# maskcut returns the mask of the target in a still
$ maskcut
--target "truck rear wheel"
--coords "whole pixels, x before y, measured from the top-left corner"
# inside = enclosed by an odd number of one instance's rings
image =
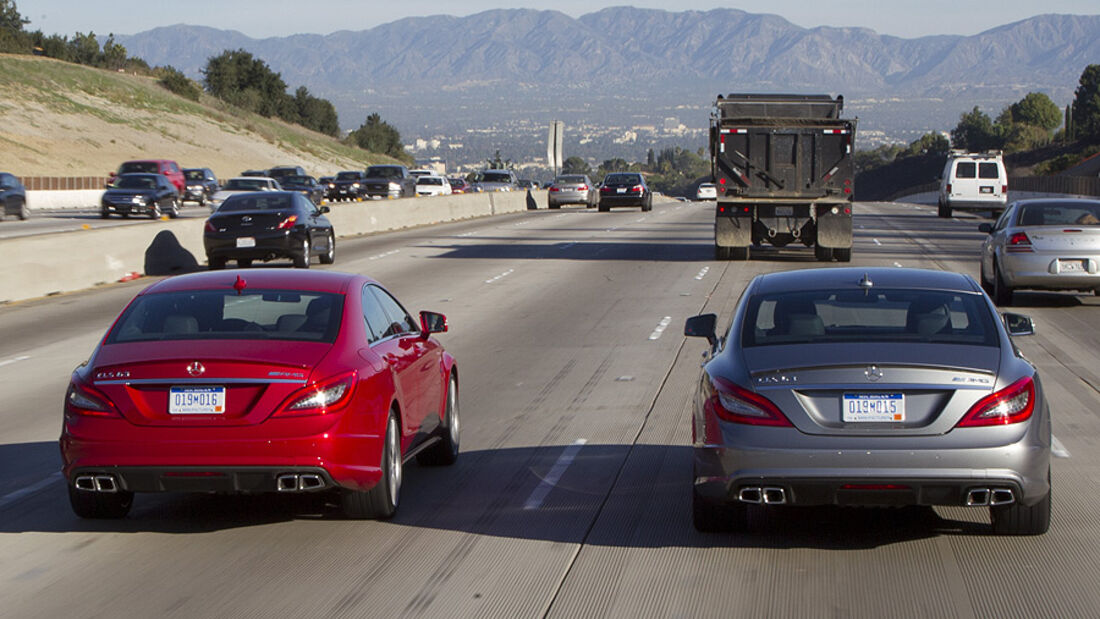
[[[852,250],[849,246],[848,248],[833,248],[833,255],[837,261],[842,262],[851,262],[851,256]]]
[[[818,261],[829,262],[833,260],[834,254],[834,249],[823,247],[819,245],[815,245],[814,249],[815,257]]]
[[[944,202],[940,202],[938,205],[938,216],[941,218],[952,218],[952,207]]]
[[[730,248],[721,246],[715,246],[715,260],[730,260]]]
[[[750,247],[734,247],[729,249],[729,255],[731,260],[744,261],[749,259],[749,255]]]

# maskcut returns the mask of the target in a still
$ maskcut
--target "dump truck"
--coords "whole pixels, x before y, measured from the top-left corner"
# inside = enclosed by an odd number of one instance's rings
[[[854,192],[853,144],[858,119],[842,119],[843,96],[774,94],[733,94],[717,96],[711,115],[709,138],[713,181],[717,188],[715,228],[715,253],[718,260],[748,260],[751,247],[767,244],[780,248],[796,243],[813,249],[817,260],[849,262],[852,248],[852,212]]]

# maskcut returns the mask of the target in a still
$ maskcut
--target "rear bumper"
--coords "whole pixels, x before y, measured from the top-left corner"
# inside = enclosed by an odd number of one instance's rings
[[[276,233],[267,232],[253,236],[255,240],[255,247],[236,247],[237,237],[227,238],[204,236],[204,245],[207,257],[234,259],[242,259],[265,260],[273,258],[284,258],[291,259],[299,255],[304,237],[302,233],[291,231],[280,231]]]
[[[603,206],[613,207],[624,206],[643,206],[645,203],[645,197],[642,195],[636,195],[600,194],[599,203]]]
[[[133,492],[202,492],[247,493],[315,491],[334,488],[338,486],[325,468],[288,466],[274,467],[255,466],[251,467],[202,467],[107,466],[103,467],[82,467],[73,469],[68,478],[70,484],[76,484],[79,489],[87,489],[75,481],[87,477],[111,476],[119,490]],[[316,482],[289,489],[285,481],[280,485],[280,478],[311,475]]]
[[[946,198],[947,205],[954,209],[963,210],[1000,210],[1005,207],[1007,201],[1005,196],[992,196],[988,198]]]
[[[584,192],[562,192],[548,193],[548,203],[557,205],[572,204],[586,204],[590,201],[588,194]]]
[[[1013,288],[1020,288],[1050,290],[1094,290],[1100,288],[1100,258],[1083,258],[1067,252],[1065,256],[1042,253],[1022,254],[1003,253],[1000,258],[1001,273],[1007,285]],[[1085,260],[1086,270],[1082,272],[1062,272],[1058,262],[1060,258],[1072,260]]]

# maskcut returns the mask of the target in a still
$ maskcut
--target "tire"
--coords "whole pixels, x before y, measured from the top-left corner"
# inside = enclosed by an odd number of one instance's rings
[[[149,214],[150,219],[156,220],[161,218],[162,214],[159,203],[154,201],[150,209]]]
[[[396,512],[399,501],[400,488],[403,475],[400,447],[400,432],[395,413],[392,409],[387,420],[381,460],[382,477],[374,487],[366,491],[352,490],[344,490],[341,499],[343,511],[348,518],[359,519],[371,518],[386,519],[391,518]]]
[[[459,435],[460,425],[459,421],[458,392],[456,379],[452,376],[448,382],[444,416],[440,430],[440,436],[441,440],[418,455],[417,460],[419,464],[430,466],[450,465],[456,462],[459,452],[460,437]]]
[[[991,297],[994,295],[994,287],[988,278],[983,262],[980,266],[979,282],[982,289]]]
[[[750,251],[750,247],[744,246],[746,247],[733,247],[729,249],[730,260],[742,261],[746,261],[749,259]]]
[[[598,207],[598,211],[601,212],[608,212],[610,211],[610,207],[601,203]]]
[[[1048,489],[1046,494],[1037,504],[1030,506],[1023,505],[1018,502],[1002,506],[994,506],[990,508],[991,522],[993,532],[998,535],[1041,535],[1048,531],[1050,523],[1052,490]]]
[[[715,246],[715,259],[723,261],[730,260],[731,252],[731,248],[722,246]]]
[[[108,219],[110,216],[110,212],[106,209],[101,209],[100,213],[100,217],[103,219]]]
[[[833,255],[836,260],[840,262],[851,262],[852,248],[848,247],[849,248],[833,248]]]
[[[995,261],[993,276],[993,299],[996,305],[1000,307],[1006,307],[1011,306],[1013,298],[1013,290],[1005,284],[1001,275],[1000,269]]]
[[[334,234],[330,231],[328,235],[326,252],[319,257],[320,263],[323,264],[333,264],[335,260],[335,256],[336,250]]]
[[[938,217],[943,218],[951,218],[953,210],[951,206],[945,203],[941,202],[938,205]]]
[[[174,198],[169,210],[168,215],[171,219],[175,219],[179,217],[179,212],[181,204],[179,200]]]
[[[560,204],[548,203],[548,208],[552,210],[555,210],[560,209]]]
[[[219,270],[224,269],[226,265],[227,259],[223,257],[219,257],[217,258],[208,256],[207,258],[209,270]]]
[[[205,196],[201,197],[198,202],[198,206],[205,206],[207,201]]]
[[[824,262],[832,262],[834,255],[834,249],[823,247],[815,244],[814,249],[815,258],[819,261]]]
[[[69,497],[71,506],[75,514],[81,518],[88,519],[119,519],[125,517],[129,512],[133,503],[134,493],[125,491],[109,493],[78,490],[70,484],[69,489]]]
[[[311,244],[308,235],[303,241],[299,250],[292,258],[294,267],[309,269],[311,258]]]
[[[17,214],[18,218],[25,221],[29,216],[29,211],[26,205],[26,201],[20,201],[18,205]]]
[[[253,261],[252,259],[237,259],[238,268],[251,268]]]
[[[692,495],[692,508],[693,524],[696,530],[707,533],[722,532],[732,532],[744,530],[747,525],[747,512],[748,506],[740,503],[714,503],[702,497],[693,490]]]

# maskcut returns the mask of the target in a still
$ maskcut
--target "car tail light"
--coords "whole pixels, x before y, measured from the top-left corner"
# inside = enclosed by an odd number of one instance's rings
[[[1003,184],[1001,190],[1002,195],[1005,194],[1007,194],[1008,190],[1008,186],[1007,184]]]
[[[950,194],[951,194],[952,190],[952,185],[951,183],[947,183],[945,187],[945,193]]]
[[[1021,422],[1030,418],[1034,410],[1035,400],[1035,391],[1033,379],[1028,376],[1001,390],[993,393],[983,398],[973,406],[959,422],[956,427],[974,427],[1011,424]]]
[[[278,224],[277,229],[289,229],[293,227],[298,219],[297,215],[290,215]]]
[[[558,187],[554,186],[551,186],[549,189],[550,192],[559,192],[561,191]]]
[[[74,379],[71,383],[65,397],[65,409],[67,413],[80,416],[113,417],[119,417],[117,409],[106,395],[88,385]]]
[[[731,382],[720,378],[713,378],[713,392],[708,402],[720,419],[731,422],[752,425],[791,427],[791,423],[778,407],[765,397],[742,388]]]
[[[287,403],[276,412],[275,416],[281,417],[329,414],[343,407],[351,400],[357,374],[353,371],[322,382],[318,382],[303,388],[293,394],[287,399]]]
[[[642,192],[644,188],[640,185],[635,185],[630,190],[632,193],[637,192]]]
[[[204,230],[207,232],[217,232],[217,230],[211,221],[212,220],[207,220],[204,226]]]
[[[1005,248],[1008,253],[1028,253],[1034,251],[1030,240],[1026,233],[1021,231],[1021,232],[1014,232],[1008,240]]]
[[[583,184],[577,187],[577,191],[588,191],[589,187]]]

